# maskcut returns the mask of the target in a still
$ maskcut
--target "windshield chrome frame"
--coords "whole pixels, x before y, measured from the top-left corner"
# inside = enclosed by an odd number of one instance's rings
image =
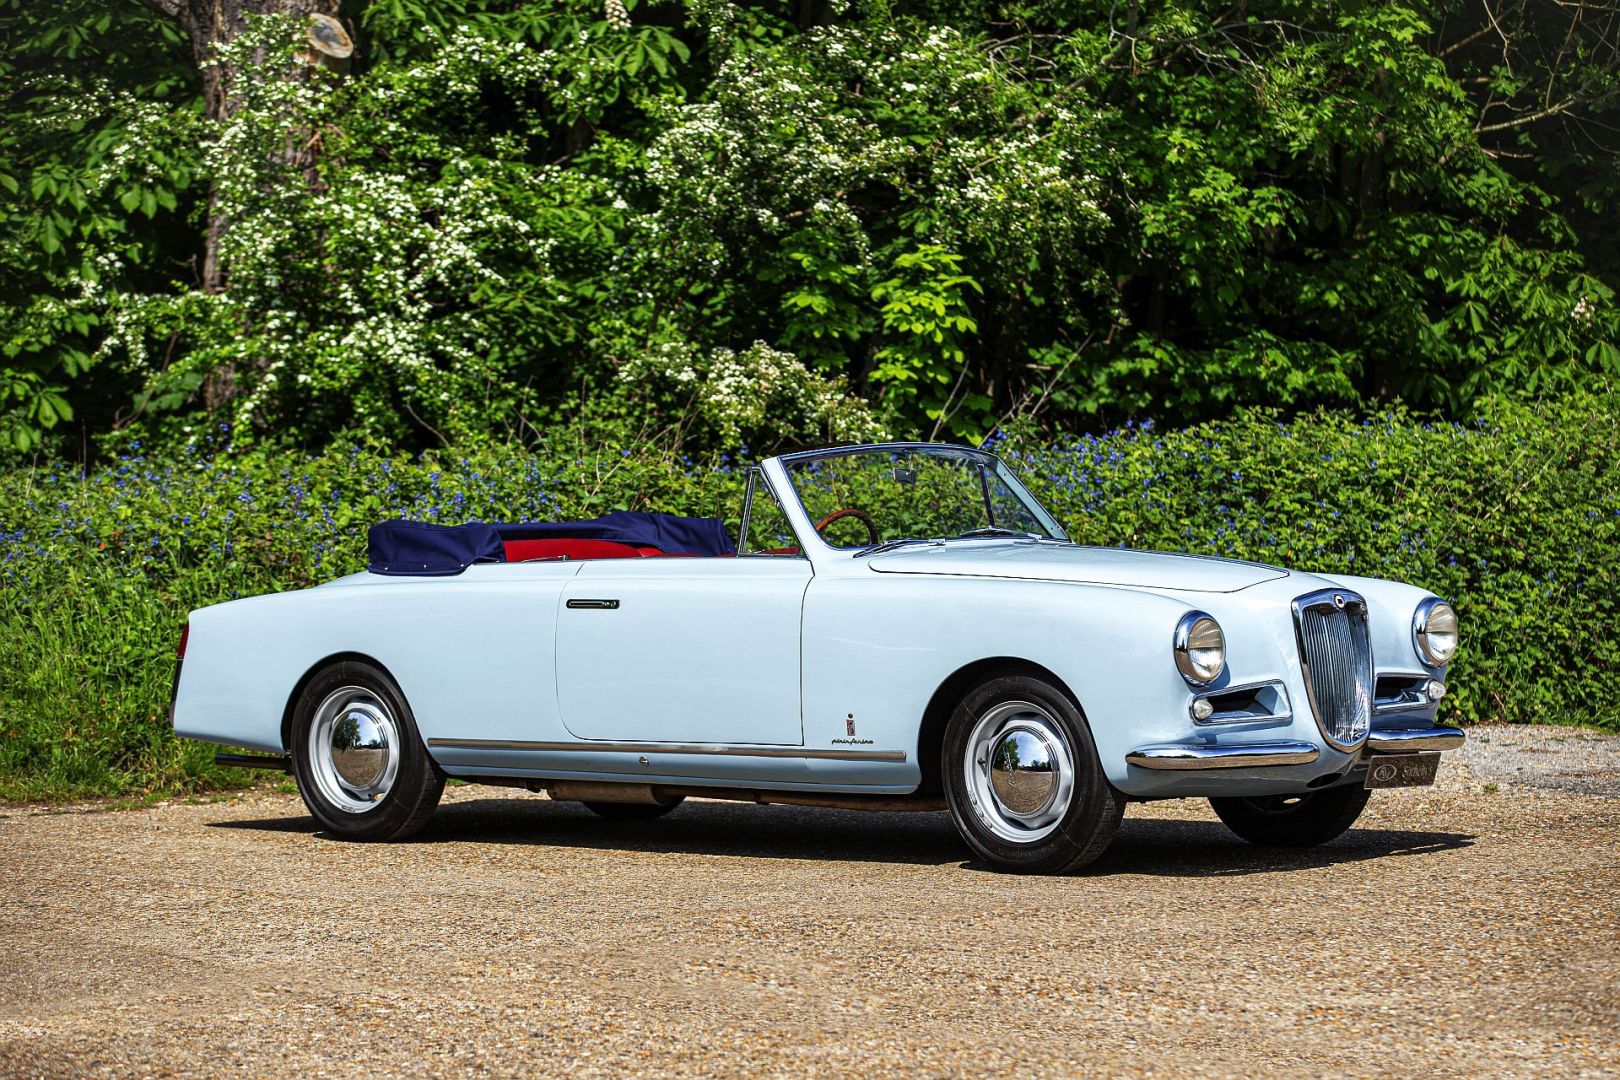
[[[829,544],[816,533],[787,466],[810,460],[873,453],[903,452],[922,453],[945,453],[977,459],[990,467],[1031,514],[1058,542],[1073,543],[1067,532],[1022,483],[1014,472],[996,455],[982,449],[955,444],[931,442],[893,442],[841,446],[790,453],[766,459],[759,467],[800,541],[801,552],[831,557],[853,559],[865,549],[837,547]],[[956,541],[955,537],[923,537],[918,540]],[[962,542],[980,542],[976,538]],[[781,498],[784,491],[791,497]]]
[[[742,513],[735,549],[735,557],[788,558],[809,559],[809,554],[804,545],[804,530],[799,519],[777,493],[784,489],[793,490],[785,474],[781,480],[774,478],[767,468],[774,458],[748,468]],[[794,555],[782,554],[769,554],[758,551],[746,551],[748,532],[755,513],[754,502],[759,498],[770,500],[780,509],[799,545],[799,553]]]

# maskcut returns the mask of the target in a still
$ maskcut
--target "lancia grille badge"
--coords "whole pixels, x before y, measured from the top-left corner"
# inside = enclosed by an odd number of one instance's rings
[[[1333,597],[1333,603],[1337,609],[1344,609],[1346,605],[1345,597],[1341,594],[1335,594]]]

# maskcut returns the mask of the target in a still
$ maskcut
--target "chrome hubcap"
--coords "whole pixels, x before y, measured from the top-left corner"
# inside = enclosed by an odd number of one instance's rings
[[[1049,806],[1057,793],[1057,778],[1054,770],[1055,748],[1040,734],[1024,728],[1003,732],[992,749],[989,767],[992,794],[1003,809],[1019,817],[1027,817],[1038,814]]]
[[[999,704],[979,719],[970,736],[965,767],[968,800],[977,818],[996,836],[1012,842],[1026,843],[1040,840],[1054,831],[1069,807],[1074,793],[1074,772],[1071,749],[1058,721],[1041,705],[1018,701]]]
[[[307,748],[313,782],[330,803],[349,813],[363,813],[374,809],[392,788],[399,767],[400,743],[398,728],[387,706],[370,690],[353,686],[336,689],[320,703],[310,728]]]

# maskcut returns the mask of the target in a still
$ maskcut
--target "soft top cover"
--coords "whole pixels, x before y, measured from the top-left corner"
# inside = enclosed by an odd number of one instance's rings
[[[454,526],[450,526],[396,519],[373,525],[368,532],[369,569],[373,574],[394,575],[455,575],[476,562],[498,562],[505,560],[500,536],[492,525],[477,522]]]
[[[475,562],[505,562],[503,541],[527,539],[597,539],[656,549],[667,554],[714,556],[734,554],[735,548],[721,520],[644,512],[618,511],[582,522],[492,524],[475,522],[454,526],[399,520],[386,521],[372,526],[368,534],[369,569],[373,574],[438,576],[459,574]]]

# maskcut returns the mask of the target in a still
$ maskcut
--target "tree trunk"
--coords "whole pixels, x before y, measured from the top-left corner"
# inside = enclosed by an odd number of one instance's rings
[[[232,87],[239,73],[230,65],[211,64],[217,49],[227,45],[248,26],[250,17],[267,15],[318,16],[335,17],[341,0],[137,0],[145,6],[173,21],[186,33],[201,74],[206,112],[211,120],[221,121],[230,117],[237,100]],[[208,292],[221,292],[228,286],[218,253],[227,223],[216,209],[216,198],[211,191],[199,284]],[[234,370],[227,365],[209,374],[202,388],[205,407],[211,412],[236,397]],[[316,57],[312,50],[312,72]]]
[[[229,117],[234,107],[232,84],[237,74],[230,66],[209,64],[217,49],[229,43],[246,28],[251,16],[283,14],[306,17],[313,15],[335,16],[341,0],[138,0],[145,6],[171,19],[186,33],[201,74],[207,115],[214,120],[223,120]],[[213,200],[210,196],[210,213],[206,231],[201,283],[206,291],[220,291],[225,285],[218,257],[218,248],[224,225],[213,212]]]

